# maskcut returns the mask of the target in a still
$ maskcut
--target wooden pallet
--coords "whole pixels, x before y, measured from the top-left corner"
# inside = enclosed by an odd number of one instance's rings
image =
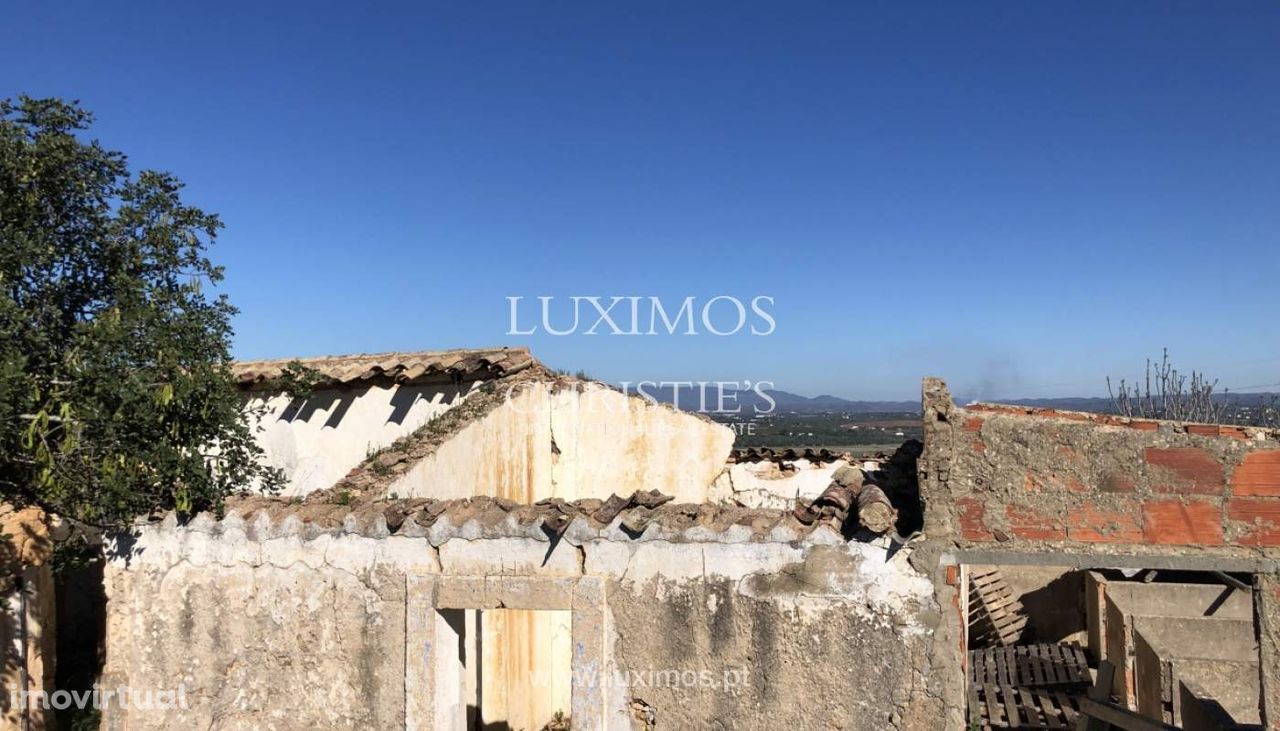
[[[1064,691],[1048,688],[1024,688],[1005,685],[972,685],[968,686],[969,728],[982,731],[1007,730],[1027,731],[1049,729],[1074,730],[1078,721],[1080,697],[1069,695]]]
[[[1010,647],[991,647],[969,651],[968,656],[968,681],[970,686],[1003,685],[1028,688],[1043,687],[1073,688],[1086,686],[1092,681],[1083,649],[1077,643],[1065,644],[1043,643]]]
[[[1024,609],[1021,604],[1013,595],[999,570],[993,567],[975,568],[970,571],[970,639],[973,646],[993,645],[1012,646],[1021,640],[1028,623]]]

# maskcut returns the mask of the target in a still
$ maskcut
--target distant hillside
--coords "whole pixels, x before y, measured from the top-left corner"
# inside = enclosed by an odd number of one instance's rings
[[[920,412],[920,401],[854,401],[830,395],[808,397],[782,390],[766,390],[766,394],[774,401],[773,413],[819,414],[824,413],[871,413]],[[1109,397],[1063,397],[1048,398],[982,399],[988,402],[1043,408],[1100,413],[1111,413],[1114,409]],[[715,411],[717,394],[715,387],[710,385],[705,388],[706,404],[703,408],[699,388],[683,386],[658,389],[647,387],[646,392],[661,402],[674,404],[678,395],[680,409]],[[740,413],[748,415],[769,411],[770,404],[756,392],[749,391],[724,391],[725,407],[731,409],[736,405],[741,408]],[[1236,394],[1227,393],[1214,396],[1218,401],[1247,406],[1270,404],[1277,394],[1270,393]],[[962,405],[969,401],[958,398],[956,402]]]
[[[920,401],[854,401],[830,395],[821,395],[814,397],[807,397],[784,391],[767,391],[768,395],[776,402],[776,411],[806,413],[824,413],[833,412],[866,413],[897,412],[903,411],[916,412],[920,411]],[[760,403],[762,408],[767,407],[768,403],[751,392],[747,392],[742,399],[744,403]],[[755,397],[753,401],[748,397]]]
[[[772,413],[860,413],[917,412],[921,409],[919,401],[855,401],[828,395],[808,397],[781,390],[765,390],[766,394],[773,400]],[[710,385],[705,388],[706,405],[704,410],[700,389],[686,386],[644,389],[647,393],[663,403],[675,403],[678,394],[678,405],[681,409],[714,411],[717,407],[716,399],[719,395],[714,386]],[[737,405],[745,415],[771,411],[770,402],[753,390],[726,391],[723,395],[725,409],[732,409]]]

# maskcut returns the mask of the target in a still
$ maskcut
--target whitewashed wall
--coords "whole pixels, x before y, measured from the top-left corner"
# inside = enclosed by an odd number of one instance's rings
[[[282,496],[301,496],[331,486],[373,452],[412,432],[459,403],[479,386],[480,381],[461,385],[368,387],[319,390],[304,400],[276,393],[253,395],[246,407],[252,416],[256,439],[265,452],[268,464],[283,470],[288,480]]]
[[[518,392],[498,408],[458,432],[391,485],[389,491],[400,497],[460,498],[487,494],[527,503],[546,498],[606,498],[612,493],[627,495],[635,491],[655,489],[682,502],[706,502],[716,478],[723,471],[733,443],[734,433],[725,426],[602,387],[587,390],[534,388]]]

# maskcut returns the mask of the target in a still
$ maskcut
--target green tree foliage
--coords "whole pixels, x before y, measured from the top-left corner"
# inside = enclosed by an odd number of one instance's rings
[[[182,183],[170,174],[151,171],[130,172],[124,155],[82,138],[93,117],[76,103],[24,97],[0,102],[0,499],[36,506],[97,525],[119,524],[158,508],[187,513],[219,507],[226,494],[253,483],[273,487],[280,477],[262,467],[229,370],[230,319],[236,311],[223,295],[211,296],[204,291],[222,278],[222,271],[203,255],[221,226],[217,217],[181,201]]]

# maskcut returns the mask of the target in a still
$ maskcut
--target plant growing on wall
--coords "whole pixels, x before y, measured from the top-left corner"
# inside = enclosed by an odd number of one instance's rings
[[[280,477],[262,467],[229,371],[232,307],[224,295],[207,292],[223,275],[204,255],[222,225],[217,217],[182,201],[180,180],[166,172],[130,171],[125,155],[83,138],[93,116],[74,102],[24,97],[0,102],[0,499],[22,505],[35,505],[87,523],[112,526],[158,508],[186,513],[217,508],[230,492],[256,482],[272,489]]]
[[[1217,380],[1211,381],[1202,373],[1193,370],[1189,375],[1180,372],[1169,362],[1168,349],[1164,349],[1160,363],[1147,360],[1144,383],[1127,383],[1125,379],[1120,379],[1117,390],[1113,390],[1111,378],[1107,378],[1108,390],[1117,413],[1127,416],[1209,423],[1220,423],[1225,416],[1223,407],[1214,397]]]
[[[1280,426],[1280,402],[1273,396],[1248,401],[1236,398],[1225,389],[1217,391],[1218,381],[1209,379],[1204,373],[1193,370],[1188,374],[1182,373],[1171,364],[1166,348],[1159,363],[1147,360],[1144,380],[1132,383],[1120,378],[1117,388],[1113,386],[1111,377],[1106,379],[1114,411],[1125,416],[1205,423],[1241,424],[1274,427]]]

